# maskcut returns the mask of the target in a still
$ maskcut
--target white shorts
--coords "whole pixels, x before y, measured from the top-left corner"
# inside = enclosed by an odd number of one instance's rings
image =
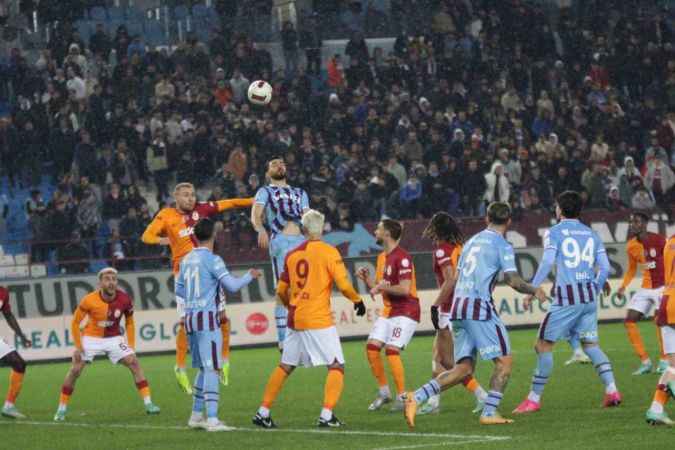
[[[453,331],[451,318],[450,320],[451,314],[449,313],[444,313],[440,312],[439,315],[439,329],[443,329],[447,328],[451,333]]]
[[[105,338],[101,338],[88,336],[82,336],[83,356],[83,360],[88,363],[93,361],[96,356],[101,355],[107,355],[111,362],[115,364],[127,356],[134,355],[134,352],[126,343],[122,336],[118,336]]]
[[[662,287],[657,289],[641,289],[636,292],[630,300],[628,304],[628,309],[640,312],[645,316],[648,316],[653,306],[657,307],[665,289]]]
[[[8,343],[2,338],[0,336],[0,359],[4,358],[6,355],[16,350],[13,346]]]
[[[327,366],[335,363],[344,364],[345,362],[343,353],[338,333],[335,325],[327,328],[306,330],[296,330],[289,328],[284,341],[281,362],[290,366],[302,366],[306,367]]]
[[[368,338],[370,340],[376,340],[382,342],[386,345],[397,347],[401,350],[408,345],[414,334],[417,324],[414,320],[404,316],[398,316],[390,318],[378,317]]]
[[[663,348],[664,354],[668,355],[675,354],[675,326],[666,325],[661,327],[660,328],[661,335],[663,344]]]

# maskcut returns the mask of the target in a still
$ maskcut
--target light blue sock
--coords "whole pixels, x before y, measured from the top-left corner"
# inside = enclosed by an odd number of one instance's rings
[[[219,397],[219,380],[218,373],[212,369],[204,369],[204,399],[206,404],[207,418],[211,419],[213,418],[217,418]]]
[[[201,369],[196,376],[193,387],[193,412],[198,413],[203,413],[204,407],[204,392],[203,394],[204,386],[204,378],[203,369]]]
[[[490,390],[486,399],[484,408],[481,415],[487,417],[494,416],[503,396],[503,393],[496,391]]]
[[[569,345],[570,345],[574,352],[578,352],[581,346],[579,336],[576,334],[574,334],[568,338]]]
[[[286,334],[288,310],[282,305],[277,305],[275,308],[275,319],[277,331],[278,341],[280,344],[284,342]]]
[[[418,404],[425,402],[430,397],[434,395],[438,395],[441,391],[439,383],[434,379],[433,379],[427,383],[420,388],[415,392],[415,399]]]
[[[591,360],[597,372],[605,386],[615,385],[615,380],[611,364],[605,353],[601,350],[599,346],[584,347],[585,352]]]
[[[538,356],[536,369],[532,379],[532,385],[531,390],[538,395],[541,395],[553,369],[553,357],[552,352],[540,352]]]

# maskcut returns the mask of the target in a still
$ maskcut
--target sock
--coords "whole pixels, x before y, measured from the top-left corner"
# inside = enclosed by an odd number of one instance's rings
[[[388,384],[384,369],[384,366],[380,354],[380,349],[376,346],[371,344],[367,344],[367,356],[372,372],[378,383],[381,392],[383,387],[386,386],[388,391]]]
[[[10,379],[9,386],[6,398],[6,402],[5,405],[9,404],[12,405],[14,404],[20,392],[22,385],[24,374],[24,372],[18,372],[14,370],[10,370]]]
[[[624,324],[627,331],[628,337],[631,344],[635,352],[643,363],[647,362],[650,359],[649,356],[645,350],[644,345],[638,326],[636,322],[629,321],[625,321]]]
[[[180,369],[185,370],[186,364],[186,357],[188,349],[188,342],[185,327],[182,325],[180,325],[176,337],[176,366]]]
[[[440,402],[440,395],[436,394],[429,397],[427,401],[427,404],[435,408],[439,406]]]
[[[541,395],[553,369],[553,356],[551,352],[542,352],[537,354],[537,365],[533,376],[530,395],[527,396],[529,400],[539,403]]]
[[[287,320],[288,310],[282,305],[277,305],[275,308],[275,319],[277,331],[278,341],[281,345],[284,342],[286,334]]]
[[[593,346],[583,349],[591,360],[606,389],[606,393],[612,393],[617,391],[614,377],[612,367],[607,357],[601,349],[597,346]]]
[[[574,353],[575,354],[580,354],[582,351],[579,336],[575,334],[568,338],[568,342]]]
[[[387,385],[381,386],[379,388],[379,395],[384,398],[391,398],[391,392],[389,387],[388,384]]]
[[[324,420],[329,421],[332,417],[333,416],[332,409],[329,409],[325,407],[321,409],[320,418]]]
[[[387,349],[386,354],[390,369],[397,389],[397,393],[399,396],[405,393],[405,373],[402,361],[400,355],[399,350],[395,349]]]
[[[416,402],[420,404],[426,401],[431,397],[435,395],[439,395],[441,391],[440,384],[434,378],[427,383],[418,389],[414,394]]]
[[[473,393],[476,399],[480,401],[484,401],[487,396],[487,393],[473,376],[467,376],[462,382],[466,389]]]
[[[150,389],[147,380],[142,380],[138,382],[136,382],[136,386],[139,392],[139,394],[143,400],[146,405],[153,403],[151,402]]]
[[[666,386],[663,384],[659,384],[654,394],[653,401],[651,405],[650,409],[653,413],[660,414],[664,412],[664,407],[668,400],[669,395],[666,391]]]
[[[221,323],[222,345],[222,357],[225,362],[229,361],[230,349],[230,321],[226,319],[225,323]]]
[[[667,360],[667,357],[664,352],[663,339],[661,331],[661,328],[657,326],[656,328],[657,340],[659,347],[660,356],[660,360]]]
[[[494,416],[501,400],[503,397],[503,393],[493,390],[488,391],[488,396],[485,403],[485,406],[482,412],[482,416]]]
[[[61,391],[58,409],[60,411],[66,411],[70,398],[74,390],[74,388],[73,387],[69,387],[64,385]]]
[[[344,384],[344,374],[343,369],[333,368],[335,369],[329,369],[326,378],[324,393],[324,397],[323,408],[332,411],[339,400],[343,390]],[[328,420],[331,416],[326,419],[322,414],[322,418]]]
[[[201,369],[196,376],[193,387],[193,414],[198,414],[201,416],[203,415],[204,407],[204,375]]]
[[[267,407],[261,406],[260,406],[257,412],[258,412],[258,414],[265,418],[269,417],[270,413],[270,411]]]
[[[202,369],[204,373],[204,388],[203,393],[207,416],[208,419],[217,419],[219,396],[219,380],[218,373],[212,369]]]
[[[275,367],[275,369],[269,379],[265,389],[263,397],[262,406],[269,410],[281,389],[284,383],[288,376],[288,374],[281,366]]]

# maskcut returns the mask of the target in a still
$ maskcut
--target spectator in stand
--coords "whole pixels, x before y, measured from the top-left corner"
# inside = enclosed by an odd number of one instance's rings
[[[152,175],[156,185],[158,201],[169,197],[168,183],[169,179],[169,173],[168,150],[165,133],[159,128],[146,152],[146,162],[148,170]]]
[[[655,202],[653,198],[649,192],[645,187],[642,186],[638,188],[633,196],[631,203],[632,208],[636,210],[652,210],[655,206]]]
[[[56,257],[59,267],[60,272],[64,274],[80,274],[88,272],[89,268],[89,259],[91,256],[87,248],[83,243],[79,232],[75,231],[71,235],[70,240],[66,245],[59,248],[56,253]]]
[[[645,187],[652,192],[656,205],[668,214],[670,220],[671,218],[671,210],[673,199],[673,187],[675,184],[675,175],[670,167],[659,158],[655,158],[647,163],[647,173],[645,177]]]
[[[108,227],[111,229],[119,227],[119,222],[126,213],[128,208],[128,204],[121,192],[120,187],[117,183],[113,183],[110,187],[110,191],[103,201],[102,212],[102,219],[107,222]]]
[[[89,43],[89,50],[95,55],[100,55],[104,61],[108,61],[112,45],[110,38],[105,31],[103,23],[97,23],[95,32],[91,35]]]
[[[487,186],[485,177],[479,170],[477,160],[473,159],[468,161],[466,173],[464,173],[462,187],[462,208],[466,216],[478,217],[482,215],[484,208],[484,197]]]
[[[251,82],[244,76],[239,68],[235,68],[232,77],[229,82],[232,93],[232,99],[235,104],[240,105],[246,101],[248,89]]]
[[[321,26],[319,22],[319,14],[315,11],[306,20],[300,32],[300,45],[305,51],[307,63],[307,71],[312,74],[319,74],[322,66],[322,62],[321,53],[323,45],[322,33]]]
[[[57,200],[54,205],[54,209],[49,211],[46,228],[46,234],[45,236],[53,248],[57,250],[63,246],[64,242],[68,240],[75,228],[75,224],[74,217],[66,209],[66,200]]]
[[[77,207],[76,218],[77,224],[81,237],[86,240],[91,251],[92,257],[97,255],[95,243],[93,239],[97,237],[98,231],[101,224],[101,219],[99,211],[99,203],[93,190],[86,190]]]
[[[285,63],[286,76],[294,76],[298,67],[298,34],[295,29],[292,22],[289,21],[285,21],[282,27],[281,34],[281,40]]]
[[[484,195],[485,202],[488,204],[494,202],[509,202],[511,195],[511,187],[508,178],[504,172],[504,166],[499,162],[495,162],[492,166],[490,173],[486,174],[485,177],[486,189]]]
[[[618,186],[614,185],[610,187],[609,192],[606,208],[610,211],[620,211],[625,210],[629,207],[622,200],[620,194]]]

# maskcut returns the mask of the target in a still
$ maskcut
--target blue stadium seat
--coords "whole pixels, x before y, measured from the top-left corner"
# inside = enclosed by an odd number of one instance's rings
[[[78,20],[75,25],[77,30],[79,33],[81,38],[86,42],[88,42],[89,38],[93,32],[92,27],[92,22],[84,20]]]
[[[178,21],[184,20],[188,18],[190,15],[187,7],[183,5],[178,5],[180,6],[176,6],[173,10],[173,18]]]
[[[107,16],[105,8],[98,6],[97,6],[90,9],[89,14],[90,19],[94,21],[103,21],[107,20]]]
[[[127,25],[127,29],[130,36],[140,35],[144,35],[144,27],[143,22],[134,20],[131,20],[126,23]]]
[[[144,24],[145,34],[145,40],[147,44],[154,47],[168,44],[168,40],[165,34],[165,30],[160,22],[156,20],[146,20]]]
[[[114,7],[110,7],[107,9],[108,15],[108,17],[113,20],[124,20],[128,17],[127,16],[125,8],[112,6]]]

